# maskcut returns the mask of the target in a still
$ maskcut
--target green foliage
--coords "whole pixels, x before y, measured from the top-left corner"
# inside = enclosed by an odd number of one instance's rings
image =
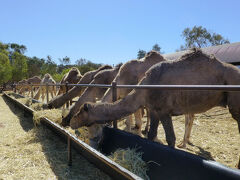
[[[214,33],[210,33],[207,29],[202,27],[202,26],[195,26],[191,29],[189,28],[185,28],[182,33],[182,37],[183,37],[185,41],[185,45],[181,45],[179,50],[183,50],[195,47],[200,48],[210,46],[219,45],[223,44],[230,43],[229,40],[228,40],[224,38],[219,34]]]
[[[89,71],[90,71],[94,70],[98,68],[103,64],[96,64],[88,60],[82,58],[76,61],[76,63],[78,68],[82,75]]]
[[[57,65],[53,60],[52,62],[52,58],[49,56],[47,56],[47,60],[46,61],[41,68],[41,74],[43,75],[47,73],[48,73],[52,75],[57,73]]]
[[[69,63],[70,65],[70,58],[66,56],[65,57],[61,59],[60,57],[59,60],[62,64],[68,65]]]
[[[8,56],[0,50],[0,78],[1,76],[0,81],[0,85],[2,85],[4,83],[8,82],[12,77],[12,70]]]
[[[144,57],[146,53],[147,52],[143,50],[139,50],[137,56],[138,59],[140,59]]]
[[[152,50],[159,52],[161,54],[165,53],[161,51],[161,47],[157,44],[155,44],[152,48]]]
[[[41,73],[41,69],[45,62],[45,60],[44,59],[40,59],[34,56],[35,57],[30,58],[32,57],[27,57],[28,73],[28,77],[32,77],[38,75],[42,74]]]
[[[17,52],[14,52],[12,56],[13,63],[12,67],[13,69],[12,73],[13,71],[12,77],[14,81],[18,81],[27,77],[27,73],[28,69],[27,64],[27,58],[23,55]]]

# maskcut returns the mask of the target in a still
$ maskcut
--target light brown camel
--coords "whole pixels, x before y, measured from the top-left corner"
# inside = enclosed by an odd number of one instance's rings
[[[48,103],[48,108],[59,108],[65,104],[66,102],[71,100],[76,97],[81,95],[81,94],[85,88],[84,87],[74,86],[69,92],[65,94],[61,94],[61,95],[54,98]],[[93,79],[96,74],[101,71],[107,69],[112,69],[112,67],[107,65],[101,67],[96,70],[90,71],[84,74],[80,81],[79,80],[78,84],[89,84]]]
[[[70,122],[70,120],[73,116],[79,109],[82,104],[86,102],[96,102],[96,100],[102,98],[106,90],[106,88],[91,87],[87,87],[81,95],[76,103],[72,106],[68,115],[62,119],[62,125],[65,126],[69,126]],[[113,69],[106,69],[101,71],[96,74],[90,84],[111,84],[113,80],[119,71],[121,64],[120,64]]]
[[[148,69],[157,63],[161,62],[166,60],[157,52],[155,51],[149,51],[151,52],[147,53],[145,57],[139,60],[132,60],[124,64],[117,75],[114,80],[118,85],[136,85],[143,77]],[[138,134],[141,135],[142,120],[141,109],[140,109],[134,113],[135,117],[136,125],[137,130],[138,128]],[[118,100],[123,98],[128,95],[129,92],[131,92],[131,89],[119,88],[117,90],[117,98]],[[109,88],[102,98],[101,102],[112,102],[112,90],[113,89]],[[132,117],[132,115],[131,115],[127,117],[127,121],[126,123],[128,132],[129,131],[131,131]]]
[[[40,84],[41,82],[41,78],[37,76],[34,76],[32,77],[28,79],[27,79],[25,83],[26,83],[26,86],[20,90],[20,94],[23,93],[25,93],[25,91],[28,91],[28,96],[31,91],[31,85],[31,84],[35,84],[32,86],[32,88],[38,88],[40,87],[36,84]]]
[[[70,84],[75,84],[79,82],[82,77],[82,76],[79,70],[77,69],[79,68],[74,67],[72,68],[71,68],[69,72],[65,74],[60,82],[60,84],[66,84],[67,81]],[[57,93],[57,96],[66,92],[66,86],[60,86],[60,87]],[[70,86],[68,90],[72,89],[72,86]]]
[[[34,99],[37,99],[37,101],[40,97],[41,94],[42,102],[44,102],[45,95],[47,92],[46,86],[40,86],[37,91],[36,96],[35,94]],[[42,85],[46,85],[47,83],[50,84],[56,84],[55,80],[51,77],[51,75],[47,73],[47,75],[46,73],[40,83]],[[48,90],[48,91],[51,95],[52,99],[54,96],[55,94],[56,96],[56,86],[53,86],[49,85]]]
[[[19,81],[16,86],[16,90],[18,90],[18,93],[21,94],[21,92],[20,92],[22,88],[25,88],[25,85],[27,81],[28,80],[24,79],[20,81]]]
[[[134,112],[142,106],[147,106],[150,110],[150,117],[151,119],[150,130],[148,134],[148,139],[153,140],[157,135],[157,131],[160,120],[164,128],[168,145],[174,148],[176,140],[171,116],[186,114],[202,113],[216,106],[228,106],[230,112],[235,120],[237,120],[239,131],[240,133],[240,92],[205,91],[181,91],[149,89],[134,89],[123,99],[114,103],[99,103],[95,104],[91,103],[86,103],[81,107],[79,112],[71,119],[70,124],[71,128],[75,129],[84,126],[89,126],[95,123],[101,124],[119,119],[128,115]],[[221,62],[213,56],[206,55],[199,50],[195,50],[183,56],[178,61],[159,63],[148,70],[144,78],[139,83],[139,85],[154,85],[159,84],[180,85],[184,84],[189,85],[236,85],[240,84],[240,70],[232,65]]]

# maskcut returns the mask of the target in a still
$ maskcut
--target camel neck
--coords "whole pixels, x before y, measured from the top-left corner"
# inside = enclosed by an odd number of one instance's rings
[[[120,119],[129,115],[137,111],[140,107],[145,105],[145,97],[144,99],[145,90],[141,89],[143,90],[137,89],[139,90],[133,90],[129,95],[122,99],[113,103],[105,103],[97,104],[94,109],[94,111],[96,114],[97,120],[98,118],[97,123],[99,120],[99,123],[104,123],[101,121],[108,122]]]

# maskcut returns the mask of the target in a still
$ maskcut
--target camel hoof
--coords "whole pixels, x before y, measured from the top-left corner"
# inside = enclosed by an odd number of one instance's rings
[[[176,147],[181,148],[186,148],[186,144],[182,142]]]

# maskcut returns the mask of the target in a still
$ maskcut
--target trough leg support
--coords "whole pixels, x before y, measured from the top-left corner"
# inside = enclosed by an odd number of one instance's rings
[[[49,86],[47,82],[46,85],[46,93],[47,97],[46,95],[47,99],[47,104],[49,101]]]
[[[71,166],[72,166],[72,153],[71,144],[71,140],[69,136],[68,137],[68,165]]]
[[[118,101],[117,100],[117,93],[116,82],[112,82],[112,102]],[[116,120],[114,121],[113,122],[113,127],[117,129],[117,120]]]

